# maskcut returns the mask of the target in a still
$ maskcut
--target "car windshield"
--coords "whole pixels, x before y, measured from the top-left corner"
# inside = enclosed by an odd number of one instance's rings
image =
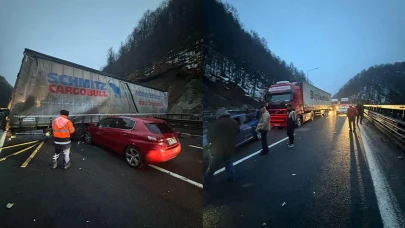
[[[156,134],[162,134],[171,133],[175,131],[167,124],[168,123],[163,122],[159,123],[145,123],[145,125],[151,133]]]
[[[266,98],[266,102],[271,103],[276,103],[287,102],[291,101],[291,93],[272,94],[269,93]]]

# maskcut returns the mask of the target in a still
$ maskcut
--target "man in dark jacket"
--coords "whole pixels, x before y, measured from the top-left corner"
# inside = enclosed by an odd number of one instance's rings
[[[228,175],[228,181],[235,181],[235,170],[231,159],[235,151],[235,147],[237,142],[237,135],[241,132],[238,123],[234,119],[230,118],[230,113],[224,108],[222,108],[217,111],[217,119],[213,125],[211,129],[208,130],[207,135],[207,142],[211,144],[210,151],[212,152],[213,160],[205,174],[204,179],[204,188],[209,185],[219,163],[225,163],[225,168]]]
[[[357,125],[359,124],[359,120],[360,120],[360,124],[362,124],[362,121],[364,117],[364,106],[362,104],[358,104],[356,107],[357,111]]]
[[[347,111],[347,115],[349,122],[350,131],[354,130],[355,132],[356,128],[355,121],[357,115],[357,111],[356,108],[351,105],[350,105]],[[352,126],[353,124],[353,128],[352,130]]]

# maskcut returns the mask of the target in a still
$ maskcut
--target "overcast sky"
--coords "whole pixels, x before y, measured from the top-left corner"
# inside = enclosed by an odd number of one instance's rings
[[[296,67],[306,72],[311,69],[316,68],[320,69],[309,72],[309,78],[316,86],[333,94],[351,78],[362,70],[377,64],[391,63],[405,61],[405,0],[304,0],[226,0],[237,9],[241,21],[247,29],[256,31],[267,40],[270,50],[288,63],[292,61]]]
[[[20,67],[24,49],[28,48],[49,55],[99,70],[106,62],[107,48],[112,47],[117,50],[121,42],[125,40],[147,9],[154,10],[163,0],[118,0],[114,1],[102,0],[73,0],[69,1],[47,0],[6,0],[1,3],[0,12],[0,75],[4,76],[13,87]]]

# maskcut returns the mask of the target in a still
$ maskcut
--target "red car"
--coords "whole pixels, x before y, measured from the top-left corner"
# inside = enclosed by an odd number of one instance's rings
[[[91,124],[87,129],[85,136],[86,143],[92,143],[109,149],[115,152],[125,155],[126,160],[129,165],[135,168],[137,168],[144,164],[154,164],[164,162],[174,158],[181,152],[181,145],[179,141],[178,134],[163,120],[151,118],[138,118],[119,116],[114,116],[112,117],[108,117],[95,124]]]

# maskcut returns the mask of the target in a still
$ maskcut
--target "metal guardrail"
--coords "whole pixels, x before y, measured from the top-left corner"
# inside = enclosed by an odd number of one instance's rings
[[[400,120],[405,121],[405,105],[364,105],[365,109],[368,110],[387,116]]]
[[[373,111],[371,106],[364,106],[366,107],[365,112],[365,118],[366,118],[377,126],[378,128],[394,138],[395,139],[405,145],[405,122],[383,114],[376,111]],[[378,110],[378,111],[383,112],[382,110]]]

